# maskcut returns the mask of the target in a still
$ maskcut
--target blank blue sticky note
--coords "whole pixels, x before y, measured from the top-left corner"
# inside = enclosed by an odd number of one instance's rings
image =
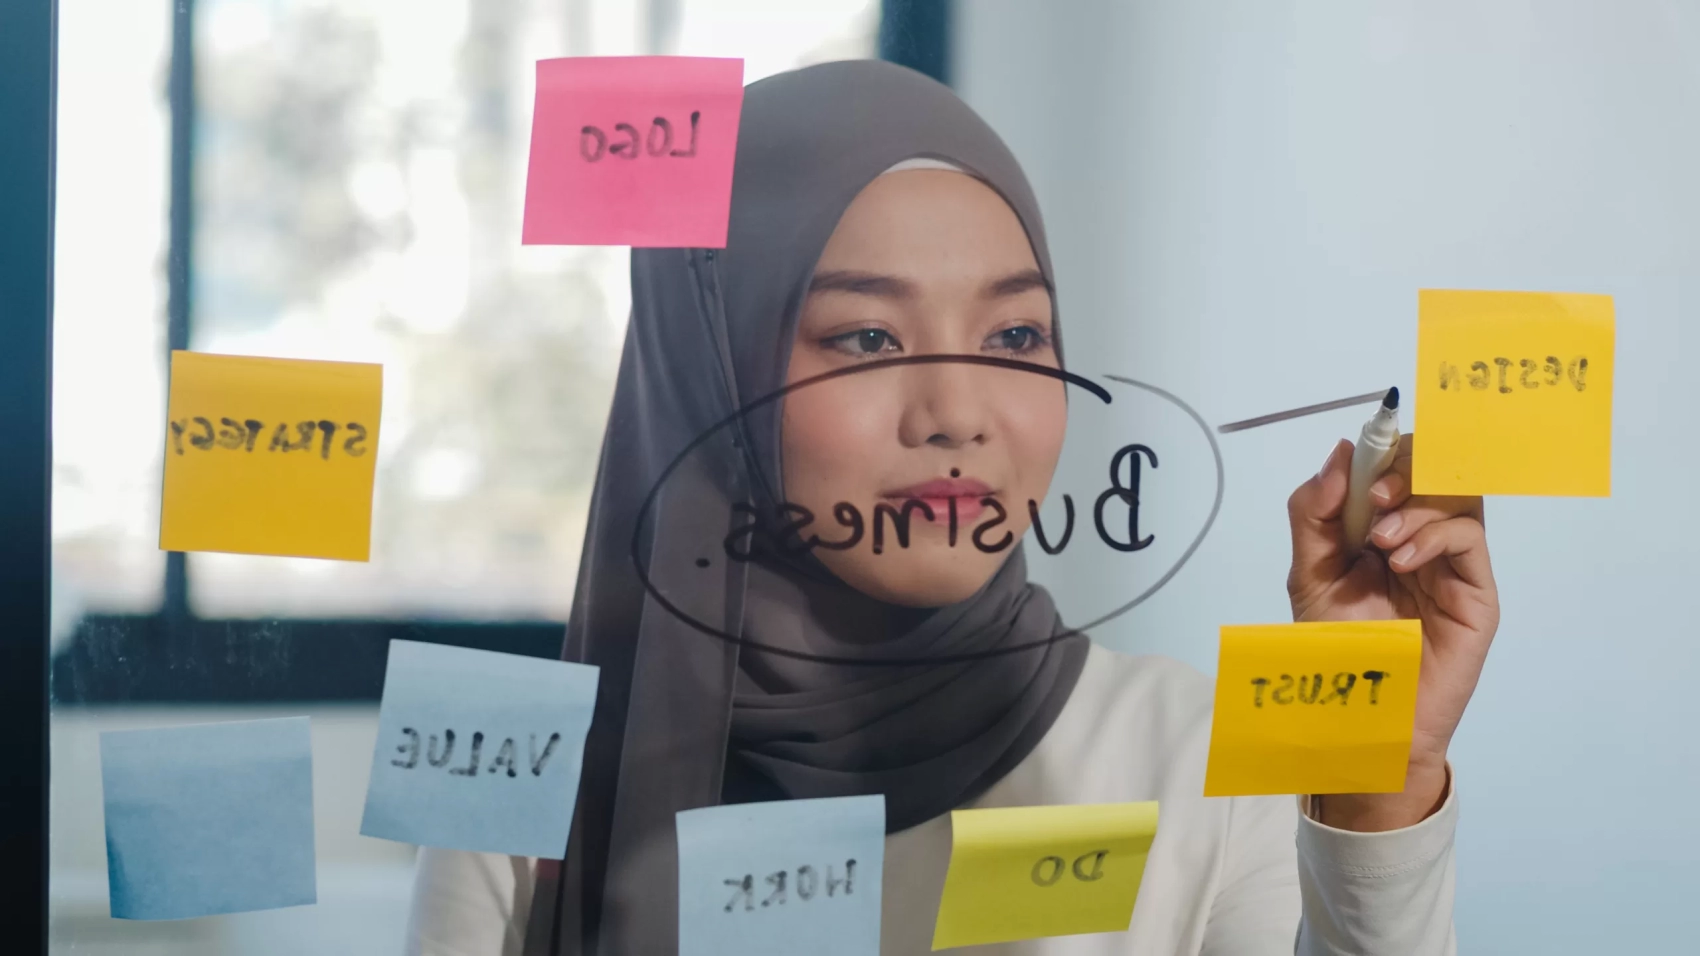
[[[428,846],[555,859],[564,858],[578,788],[584,741],[592,717],[598,679],[597,667],[495,652],[397,640],[390,645],[374,758],[361,831],[364,835]]]
[[[112,917],[124,919],[177,919],[316,903],[310,726],[307,716],[101,733],[100,746]]]
[[[679,956],[879,956],[881,893],[885,831],[884,797],[871,796],[752,803],[684,811],[676,814],[680,873]]]

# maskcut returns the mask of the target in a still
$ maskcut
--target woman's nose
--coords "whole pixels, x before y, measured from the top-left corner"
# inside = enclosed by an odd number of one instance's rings
[[[952,449],[986,441],[988,425],[987,404],[989,397],[984,390],[989,384],[979,372],[986,371],[972,364],[947,361],[913,366],[906,370],[905,383],[906,399],[899,437],[906,447],[926,445]]]

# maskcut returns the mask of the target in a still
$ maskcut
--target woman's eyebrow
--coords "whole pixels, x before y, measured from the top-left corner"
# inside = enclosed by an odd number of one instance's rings
[[[1015,296],[1036,289],[1051,291],[1051,285],[1044,275],[1036,269],[1027,269],[1003,277],[988,284],[983,293],[984,298],[991,299]]]
[[[839,292],[895,299],[906,299],[916,297],[916,288],[911,282],[894,276],[846,270],[819,272],[812,278],[809,289],[810,294],[821,292]]]

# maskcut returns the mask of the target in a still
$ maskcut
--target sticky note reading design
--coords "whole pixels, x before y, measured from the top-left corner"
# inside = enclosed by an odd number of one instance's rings
[[[147,729],[102,732],[100,745],[111,911],[113,918],[145,920],[178,919],[316,903],[312,777],[309,718],[298,717]]]
[[[877,795],[730,805],[679,812],[676,817],[679,858],[679,955],[687,956],[791,956],[802,952],[822,956],[879,956],[885,825],[884,797]]]
[[[1159,818],[1157,802],[961,810],[952,812],[953,848],[934,935],[933,949],[1075,934],[1125,931],[1128,927]]]
[[[1221,627],[1217,685],[1204,794],[1208,796],[1398,792],[1403,789],[1412,738],[1422,641],[1420,620],[1303,623]]]
[[[658,56],[574,57],[539,61],[522,235],[523,244],[609,245],[722,248],[726,245],[735,150],[743,96],[741,59]]]
[[[1611,434],[1615,327],[1613,300],[1602,295],[1421,290],[1420,294],[1413,486],[1415,494],[1610,496]]]
[[[381,365],[216,355],[179,351],[172,353],[159,547],[172,551],[209,551],[367,561],[382,385]]]
[[[363,835],[428,846],[555,859],[564,858],[580,777],[584,740],[592,718],[599,673],[595,666],[395,639],[390,644],[376,746],[361,829]]]

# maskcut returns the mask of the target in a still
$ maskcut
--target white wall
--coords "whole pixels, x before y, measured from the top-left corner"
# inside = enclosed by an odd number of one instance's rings
[[[1690,348],[1700,344],[1700,4],[1688,0],[1104,0],[975,0],[957,5],[957,84],[1024,161],[1048,216],[1070,366],[1087,373],[1118,371],[1177,391],[1213,424],[1396,384],[1408,391],[1414,362],[1416,289],[1440,287],[1584,291],[1615,295],[1618,328],[1612,499],[1493,499],[1487,520],[1505,611],[1497,643],[1453,751],[1461,801],[1459,935],[1465,953],[1690,952],[1700,920],[1700,827],[1693,811],[1700,701],[1692,691],[1700,653],[1691,595],[1700,560],[1692,479],[1700,469]],[[1191,564],[1150,602],[1095,634],[1119,650],[1172,654],[1213,672],[1218,623],[1282,620],[1287,549],[1284,497],[1319,465],[1332,439],[1354,435],[1366,412],[1353,410],[1222,437],[1228,489],[1220,520]],[[1170,414],[1139,439],[1177,452],[1148,478],[1147,510],[1160,538],[1186,529],[1159,525],[1166,501],[1191,515],[1211,480],[1201,438]],[[1106,559],[1096,571],[1051,579],[1063,607],[1106,605],[1098,593],[1131,566]],[[1058,476],[1064,486],[1102,488],[1103,456]]]

